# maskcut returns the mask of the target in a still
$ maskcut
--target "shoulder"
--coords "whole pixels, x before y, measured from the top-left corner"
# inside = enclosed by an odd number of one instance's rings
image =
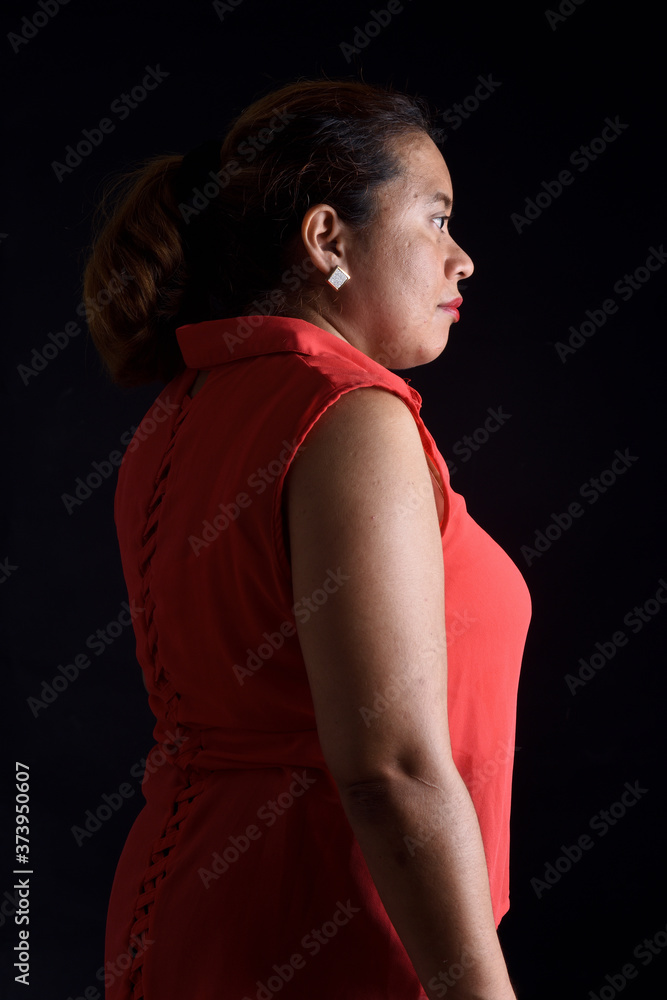
[[[377,385],[366,385],[344,393],[322,412],[297,450],[287,478],[287,494],[296,502],[301,501],[330,507],[351,500],[362,490],[370,495],[380,493],[401,495],[410,484],[428,480],[428,470],[419,428],[414,414],[401,395]]]
[[[396,435],[400,437],[411,436],[419,441],[415,420],[404,394],[392,385],[363,381],[346,385],[333,404],[323,412],[317,423],[317,434],[320,438],[328,437],[330,445],[341,439],[352,445],[357,440],[369,443],[374,440],[382,441]]]

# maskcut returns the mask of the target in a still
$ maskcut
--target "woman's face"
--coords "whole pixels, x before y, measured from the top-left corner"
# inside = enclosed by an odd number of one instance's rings
[[[334,332],[387,368],[408,368],[428,363],[440,355],[446,345],[451,325],[459,318],[455,310],[459,303],[458,281],[473,274],[473,262],[449,235],[447,217],[450,213],[453,195],[450,175],[440,151],[426,135],[403,140],[398,152],[404,165],[404,174],[378,189],[379,215],[364,239],[348,235],[339,243],[343,258],[337,261],[351,277],[339,290],[331,314],[324,317]],[[454,310],[445,307],[452,302]]]

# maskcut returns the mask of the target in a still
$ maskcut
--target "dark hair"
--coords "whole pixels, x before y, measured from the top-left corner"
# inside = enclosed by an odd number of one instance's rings
[[[185,368],[175,334],[176,327],[189,322],[261,312],[289,315],[289,306],[320,293],[326,282],[302,282],[291,300],[285,296],[284,271],[305,259],[299,229],[308,206],[322,202],[333,206],[343,221],[363,236],[377,216],[376,187],[399,175],[402,168],[395,149],[397,140],[414,132],[433,136],[433,118],[425,100],[357,81],[318,80],[294,82],[254,102],[234,121],[220,148],[217,186],[204,175],[199,196],[188,204],[178,200],[184,177],[178,173],[184,157],[177,155],[156,156],[117,178],[97,208],[101,219],[84,272],[83,292],[89,331],[114,383],[128,386],[172,378]]]

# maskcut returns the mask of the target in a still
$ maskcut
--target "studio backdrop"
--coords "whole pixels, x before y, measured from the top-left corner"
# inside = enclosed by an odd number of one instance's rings
[[[127,599],[113,522],[113,496],[122,454],[163,385],[121,390],[109,382],[87,332],[86,315],[105,303],[83,301],[82,278],[97,204],[108,180],[154,154],[183,153],[207,138],[222,138],[231,120],[257,98],[296,78],[359,79],[424,96],[435,110],[439,146],[451,172],[454,194],[452,233],[476,265],[462,287],[464,303],[445,352],[431,364],[399,373],[423,398],[422,416],[447,461],[453,489],[465,496],[469,511],[518,564],[532,593],[533,613],[520,680],[512,807],[511,907],[498,929],[519,1000],[654,1000],[667,982],[664,790],[665,623],[667,619],[667,556],[663,545],[665,276],[667,272],[667,223],[664,212],[664,66],[657,13],[645,2],[622,6],[587,0],[515,5],[433,4],[412,0],[322,4],[257,0],[175,3],[26,0],[3,6],[4,115],[2,254],[4,487],[0,569],[7,738],[0,773],[5,805],[0,861],[0,998],[98,1000],[128,956],[105,966],[104,925],[112,878],[125,838],[143,803],[140,785],[154,728],[135,655],[132,606]],[[482,783],[505,763],[508,749],[500,745],[476,777]]]

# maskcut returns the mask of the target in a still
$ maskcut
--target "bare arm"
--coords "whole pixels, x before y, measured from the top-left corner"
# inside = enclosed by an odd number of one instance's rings
[[[367,388],[350,391],[328,409],[309,434],[302,452],[295,458],[285,483],[295,600],[314,593],[331,569],[349,577],[307,621],[297,625],[311,688],[322,749],[383,904],[430,999],[442,996],[443,976],[454,962],[464,964],[465,974],[446,994],[459,1000],[511,1000],[514,996],[495,928],[481,834],[472,801],[452,759],[447,718],[447,670],[442,546],[429,472],[416,424],[404,402],[383,389]]]

